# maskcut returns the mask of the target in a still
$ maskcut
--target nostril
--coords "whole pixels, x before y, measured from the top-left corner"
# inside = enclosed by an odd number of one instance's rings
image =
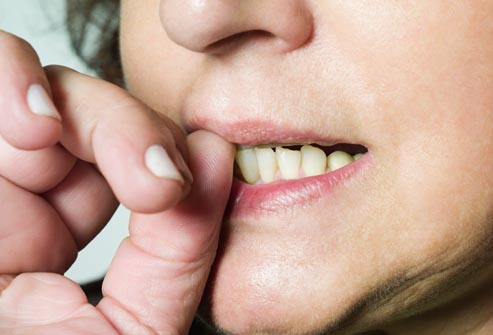
[[[241,45],[270,41],[274,51],[287,52],[301,47],[309,40],[313,32],[313,16],[304,1],[292,0],[249,1],[233,0],[160,0],[160,19],[169,39],[181,46],[195,52],[217,52]]]
[[[207,46],[203,51],[210,53],[223,53],[242,46],[247,43],[252,43],[275,39],[275,36],[271,33],[267,31],[263,30],[250,30],[231,35],[216,41]]]

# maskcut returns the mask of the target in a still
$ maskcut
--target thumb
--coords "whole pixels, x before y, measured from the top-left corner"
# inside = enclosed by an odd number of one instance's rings
[[[208,275],[216,252],[221,222],[230,192],[232,178],[234,147],[216,135],[205,131],[198,131],[187,137],[191,160],[191,168],[195,180],[189,195],[184,201],[171,210],[155,214],[133,214],[130,223],[130,237],[124,241],[117,254],[103,284],[104,297],[98,307],[121,334],[186,334],[190,326],[201,298]]]

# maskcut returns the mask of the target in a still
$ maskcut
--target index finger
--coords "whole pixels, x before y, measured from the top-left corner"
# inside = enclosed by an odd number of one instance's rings
[[[66,149],[79,158],[97,165],[117,196],[118,200],[131,210],[144,213],[156,212],[170,207],[177,203],[190,188],[191,175],[179,150],[176,145],[175,138],[163,119],[139,101],[130,96],[126,91],[110,83],[58,66],[46,67],[46,72],[52,88],[54,101],[63,119],[63,131],[61,142]]]

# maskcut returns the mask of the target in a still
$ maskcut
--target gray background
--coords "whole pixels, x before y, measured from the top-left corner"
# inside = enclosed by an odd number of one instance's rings
[[[91,73],[77,58],[70,49],[68,37],[64,29],[64,0],[0,0],[0,29],[13,33],[29,41],[37,51],[43,65],[54,64],[64,65],[86,73]],[[129,211],[121,206],[108,225],[95,240],[79,253],[77,261],[68,271],[66,275],[80,283],[85,283],[103,276],[109,265],[112,257],[120,242],[128,233],[128,227]]]

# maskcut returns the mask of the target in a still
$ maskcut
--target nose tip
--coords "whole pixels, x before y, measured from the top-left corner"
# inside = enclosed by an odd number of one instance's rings
[[[196,52],[208,52],[221,41],[232,41],[237,36],[258,36],[258,34],[244,34],[251,32],[261,32],[263,36],[270,36],[274,46],[281,51],[289,51],[299,48],[309,40],[313,31],[313,18],[304,0],[174,0],[161,0],[160,15],[162,24],[170,39],[183,47]]]

